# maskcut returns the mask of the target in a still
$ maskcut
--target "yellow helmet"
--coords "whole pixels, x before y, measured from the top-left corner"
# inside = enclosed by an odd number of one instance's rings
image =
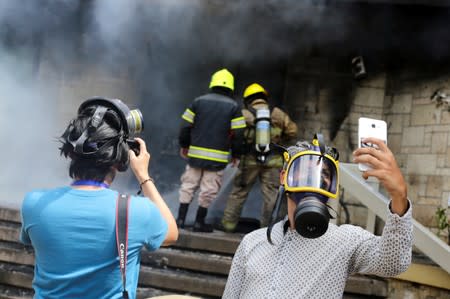
[[[246,98],[252,95],[259,93],[263,93],[267,96],[268,96],[268,92],[260,85],[256,83],[254,83],[250,85],[244,90],[244,94],[243,97]]]
[[[227,88],[233,91],[234,89],[234,76],[226,69],[221,69],[213,74],[211,78],[211,82],[210,83],[209,88],[216,87],[218,86]]]

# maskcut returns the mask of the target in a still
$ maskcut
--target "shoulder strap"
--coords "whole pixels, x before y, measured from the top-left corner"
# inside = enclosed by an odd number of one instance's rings
[[[119,194],[116,205],[116,236],[117,250],[119,258],[119,264],[121,272],[123,285],[123,298],[128,299],[128,293],[126,289],[126,268],[127,260],[128,238],[128,211],[130,195]]]

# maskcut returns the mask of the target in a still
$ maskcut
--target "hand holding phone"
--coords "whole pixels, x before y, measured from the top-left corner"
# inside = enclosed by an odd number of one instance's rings
[[[387,143],[387,125],[385,121],[381,120],[374,119],[362,117],[358,121],[358,147],[361,148],[366,147],[370,147],[377,148],[377,145],[369,143],[364,143],[362,140],[369,137],[372,137],[383,140],[386,145]],[[368,165],[360,163],[359,162],[358,167],[360,171],[366,171],[372,169]]]

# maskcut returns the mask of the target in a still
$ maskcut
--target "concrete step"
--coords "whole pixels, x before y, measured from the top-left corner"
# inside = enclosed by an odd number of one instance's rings
[[[240,234],[232,234],[219,231],[215,231],[211,233],[205,233],[193,232],[188,230],[182,229],[179,234],[179,239],[173,247],[176,248],[194,250],[223,254],[232,256],[237,248],[243,236]],[[10,222],[0,219],[0,241],[19,242],[21,223],[14,222]]]
[[[211,233],[204,233],[194,232],[184,229],[180,229],[179,239],[173,247],[187,249],[206,251],[224,254],[233,255],[237,248],[243,236],[244,235],[239,234],[235,234],[227,233],[221,231],[215,230]]]
[[[13,209],[2,207],[0,207],[0,220],[6,221],[9,222],[14,222],[20,224],[21,222],[21,218],[20,211]]]
[[[7,285],[15,287],[27,289],[31,289],[33,277],[33,267],[18,264],[14,264],[2,262],[0,262],[0,284]]]
[[[141,288],[141,293],[148,295],[150,289],[152,294],[156,293],[161,294],[187,293],[198,294],[216,297],[220,297],[223,291],[226,281],[226,276],[219,277],[208,274],[204,274],[187,271],[172,269],[163,269],[155,268],[143,265],[140,270],[139,285]],[[33,267],[10,263],[0,262],[0,284],[20,288],[31,290],[33,277]]]
[[[25,268],[21,265],[2,263],[0,261],[0,299],[31,299],[34,293],[31,287],[33,277],[32,268]],[[170,291],[166,291],[150,287],[140,286],[137,290],[137,298],[140,299],[157,296],[179,294],[186,294],[184,293]]]
[[[176,269],[165,269],[155,268],[143,265],[140,270],[139,285],[139,297],[145,298],[147,297],[171,294],[192,294],[204,297],[216,298],[220,298],[223,292],[226,282],[226,276],[217,276]],[[0,284],[10,287],[23,289],[28,291],[27,293],[22,291],[22,294],[30,294],[33,275],[32,267],[7,263],[0,263]],[[345,290],[348,296],[355,295],[377,297],[387,297],[387,282],[379,278],[372,278],[364,276],[351,276],[348,281]],[[8,288],[8,293],[12,291]]]
[[[161,248],[156,251],[152,252],[145,250],[144,249],[141,255],[141,260],[142,264],[160,268],[170,267],[170,268],[191,270],[199,272],[227,275],[231,266],[232,261],[232,257],[195,251],[189,251],[172,248]],[[30,247],[15,243],[0,241],[0,261],[24,265],[33,266],[34,264],[34,256],[32,248]]]
[[[352,294],[360,296],[368,296],[371,298],[377,297],[384,298],[388,296],[388,283],[385,279],[375,276],[353,275],[348,278],[346,284],[345,289],[345,293],[348,295]]]
[[[144,250],[141,255],[141,263],[160,268],[166,267],[190,270],[206,273],[211,273],[215,274],[228,275],[232,261],[232,256],[225,256],[217,254],[197,251],[189,251],[176,248],[161,248],[156,251],[151,252]]]
[[[10,242],[0,241],[0,261],[30,266],[34,266],[34,255],[32,247],[25,246],[21,244]]]
[[[9,285],[6,285],[0,284],[0,299],[32,299],[33,295],[34,294],[32,290],[28,289],[13,287]]]
[[[19,242],[20,232],[20,224],[11,222],[1,221],[0,222],[0,241],[17,242]]]
[[[0,269],[8,269],[8,272],[0,271],[0,299],[31,299],[34,293],[31,287],[33,273],[30,273],[30,269],[25,269],[22,267],[17,265],[5,264],[0,263]],[[166,291],[149,287],[141,287],[143,286],[137,288],[137,298],[140,299],[157,296],[177,294],[185,294],[171,291]]]
[[[215,297],[221,297],[226,283],[226,276],[222,276],[222,277],[209,274],[205,274],[182,270],[164,269],[153,268],[142,265],[139,278],[139,284],[143,286],[149,286],[155,288],[159,288],[172,291],[180,292],[184,292]]]
[[[139,299],[143,299],[152,298],[158,296],[177,295],[186,295],[186,293],[182,293],[170,291],[166,291],[159,289],[154,289],[156,288],[138,286],[137,291],[136,298]]]
[[[231,266],[232,257],[193,251],[185,251],[174,248],[162,248],[154,252],[144,250],[141,256],[142,257],[141,278],[140,285],[147,285],[155,288],[166,289],[173,291],[179,291],[214,296],[220,296],[226,282],[226,276]],[[348,281],[346,287],[346,292],[367,295],[384,296],[387,292],[387,284],[383,280],[362,276],[352,276]],[[33,252],[30,248],[17,244],[12,243],[0,242],[0,260],[10,264],[18,264],[32,266],[34,262]],[[23,286],[23,278],[27,273],[20,273],[21,268],[15,270],[15,275],[20,277],[22,282],[19,286]],[[222,275],[222,277],[217,276],[211,282],[211,273]],[[177,286],[176,290],[172,286]],[[31,276],[27,279],[31,280]]]

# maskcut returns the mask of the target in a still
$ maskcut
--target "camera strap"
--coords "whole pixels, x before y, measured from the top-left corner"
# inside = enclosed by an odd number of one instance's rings
[[[128,293],[126,289],[126,266],[127,260],[128,238],[128,211],[130,199],[130,195],[119,194],[117,199],[116,208],[116,239],[120,270],[121,272],[123,286],[123,290],[122,294],[124,299],[128,299]]]

